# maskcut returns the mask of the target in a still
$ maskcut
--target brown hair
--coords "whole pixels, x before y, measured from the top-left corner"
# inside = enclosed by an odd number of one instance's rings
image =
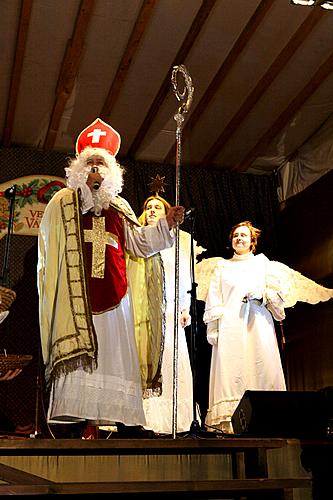
[[[141,215],[140,215],[138,219],[139,221],[142,225],[146,225],[146,220],[145,213],[147,205],[150,201],[155,199],[161,201],[163,204],[165,209],[165,213],[167,214],[169,209],[171,206],[169,202],[168,202],[163,198],[158,195],[154,195],[149,197],[145,200],[145,201],[143,205],[143,211]]]
[[[262,231],[258,228],[254,227],[250,221],[243,221],[233,226],[229,234],[229,239],[231,243],[233,236],[233,235],[235,231],[238,227],[245,226],[249,228],[251,237],[251,243],[250,250],[254,253],[256,249],[257,245],[258,239]]]

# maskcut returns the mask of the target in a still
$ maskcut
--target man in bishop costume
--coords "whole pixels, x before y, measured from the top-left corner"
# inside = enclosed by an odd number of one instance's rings
[[[120,135],[109,125],[100,119],[96,119],[79,134],[76,144],[76,156],[65,169],[67,186],[56,193],[46,207],[40,226],[38,241],[38,282],[40,331],[46,380],[50,388],[48,423],[64,422],[68,423],[85,422],[90,425],[145,426],[145,418],[142,405],[142,389],[138,356],[135,338],[132,302],[126,274],[126,253],[140,257],[148,257],[161,250],[172,246],[175,238],[174,227],[183,221],[184,207],[174,207],[154,226],[141,227],[128,202],[119,195],[123,185],[123,170],[115,158],[120,146]]]

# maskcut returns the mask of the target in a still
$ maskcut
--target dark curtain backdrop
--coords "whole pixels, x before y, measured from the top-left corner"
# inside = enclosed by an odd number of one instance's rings
[[[283,262],[324,286],[333,288],[333,225],[332,208],[333,172],[332,170],[305,190],[289,199],[281,212],[280,218],[281,222],[280,243],[281,258]],[[312,305],[301,303],[288,310],[285,324],[287,343],[288,375],[289,387],[298,390],[316,390],[327,387],[333,387],[333,299],[328,302]]]
[[[194,236],[199,245],[207,249],[205,257],[219,256],[230,257],[231,253],[229,248],[228,235],[232,225],[243,220],[250,220],[263,231],[258,247],[258,252],[263,252],[271,258],[279,258],[280,217],[276,193],[275,177],[232,173],[225,171],[180,165],[180,203],[187,208],[195,208]],[[36,284],[37,241],[35,237],[12,235],[9,259],[11,287],[17,292],[17,298],[13,305],[9,316],[0,326],[0,350],[6,349],[8,353],[33,355],[33,360],[15,380],[0,383],[1,412],[17,425],[27,425],[36,421],[36,414],[41,428],[45,420],[42,395],[44,395],[43,374],[43,366],[40,360],[37,293]],[[69,154],[42,151],[37,149],[17,148],[0,148],[0,182],[5,182],[25,175],[44,174],[63,177]],[[175,197],[175,166],[169,165],[138,163],[124,159],[120,163],[125,167],[125,182],[122,194],[130,203],[139,216],[145,198],[150,195],[149,184],[157,174],[165,177],[165,193],[160,193],[173,204]],[[205,338],[205,333],[202,321],[202,304],[198,303],[198,332],[196,360],[196,371],[199,382],[198,397],[204,408],[207,400],[208,378],[210,350]],[[0,255],[3,259],[6,237],[0,241]],[[190,231],[190,224],[187,220],[181,228]]]
[[[275,175],[265,176],[246,174],[237,174],[226,171],[195,167],[185,165],[180,167],[180,188],[179,193],[180,203],[186,207],[195,209],[195,235],[197,242],[207,250],[204,257],[221,256],[230,256],[228,235],[231,228],[234,224],[244,220],[251,220],[255,225],[263,230],[262,236],[259,242],[258,251],[262,251],[273,257],[277,257],[279,251],[278,247],[279,235],[279,210],[276,194]],[[129,201],[137,214],[141,213],[144,200],[152,194],[149,190],[149,182],[158,174],[165,177],[165,193],[159,193],[174,205],[175,199],[175,181],[176,174],[174,166],[142,163],[136,163],[125,160],[121,162],[125,169],[125,182],[122,195]],[[190,222],[185,222],[181,229],[190,230]]]

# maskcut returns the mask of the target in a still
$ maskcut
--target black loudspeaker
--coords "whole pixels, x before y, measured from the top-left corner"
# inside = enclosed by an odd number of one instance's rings
[[[308,438],[320,438],[327,437],[333,415],[332,398],[328,398],[326,391],[256,391],[246,390],[232,417],[233,433],[256,437]]]

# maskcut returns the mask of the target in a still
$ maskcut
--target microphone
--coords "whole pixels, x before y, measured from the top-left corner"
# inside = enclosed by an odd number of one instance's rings
[[[14,185],[10,187],[5,190],[5,197],[10,200],[10,199],[14,199],[16,194],[16,184],[14,184]]]
[[[190,208],[189,209],[185,211],[184,218],[185,220],[189,218],[193,218],[195,213],[195,208],[192,207]]]
[[[93,184],[93,188],[96,192],[100,187],[101,183],[99,181],[95,181]]]

